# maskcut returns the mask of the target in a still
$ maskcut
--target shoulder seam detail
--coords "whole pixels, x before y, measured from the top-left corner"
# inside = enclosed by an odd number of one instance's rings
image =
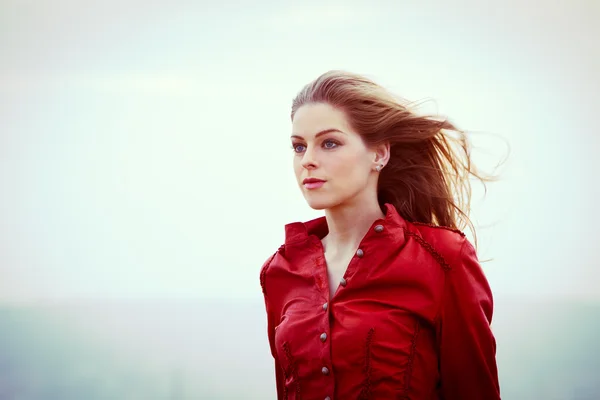
[[[432,256],[445,271],[451,270],[451,266],[447,263],[443,256],[433,248],[433,246],[419,235],[413,232],[412,232],[405,228],[405,234],[413,238],[428,252],[432,255]]]
[[[423,226],[432,228],[443,229],[451,231],[459,234],[463,237],[465,237],[465,233],[459,229],[446,226],[431,224],[432,223],[416,222],[409,222],[412,224],[418,226]]]
[[[268,269],[278,252],[275,252],[265,263],[260,273],[260,283],[263,294],[264,295],[266,295],[265,281],[267,269]]]

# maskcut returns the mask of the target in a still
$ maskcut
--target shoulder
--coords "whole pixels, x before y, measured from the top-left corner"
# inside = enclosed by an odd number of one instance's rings
[[[408,223],[407,230],[408,235],[413,237],[437,262],[442,268],[444,272],[444,277],[445,296],[451,296],[456,299],[460,299],[465,308],[467,303],[483,307],[486,314],[491,319],[491,314],[493,302],[493,298],[489,282],[479,262],[476,250],[463,232],[459,230],[446,227],[415,223]]]
[[[421,247],[431,255],[444,270],[450,270],[456,264],[462,253],[465,246],[471,246],[465,234],[460,230],[448,227],[415,222],[407,222],[406,235],[417,242]]]
[[[260,284],[263,292],[266,296],[266,279],[267,275],[270,271],[273,265],[276,264],[277,260],[283,256],[285,249],[285,245],[281,245],[277,250],[277,251],[270,255],[264,262],[260,270]]]

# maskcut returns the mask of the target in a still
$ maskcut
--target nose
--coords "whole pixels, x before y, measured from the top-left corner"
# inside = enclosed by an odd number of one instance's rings
[[[303,168],[308,169],[313,169],[317,168],[317,164],[318,165],[316,161],[314,152],[308,148],[307,148],[302,158],[302,163]]]

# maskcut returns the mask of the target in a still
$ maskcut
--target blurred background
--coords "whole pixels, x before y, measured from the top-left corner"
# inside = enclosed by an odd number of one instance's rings
[[[329,69],[342,69],[367,75],[408,100],[425,100],[424,111],[443,114],[462,128],[473,132],[476,161],[489,172],[509,152],[498,182],[489,184],[487,195],[475,185],[473,216],[478,232],[480,258],[495,293],[494,329],[498,343],[498,363],[503,399],[600,399],[600,283],[597,254],[599,217],[596,211],[600,142],[596,120],[600,103],[599,1],[591,0],[481,2],[476,0],[245,2],[0,0],[0,400],[195,399],[275,399],[275,385],[259,278],[259,268],[283,241],[283,224],[320,216],[306,205],[293,179],[289,113],[292,98],[303,85]]]

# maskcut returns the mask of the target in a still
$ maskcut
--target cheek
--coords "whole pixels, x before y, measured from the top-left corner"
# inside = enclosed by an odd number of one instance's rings
[[[369,173],[370,164],[365,161],[365,155],[362,154],[350,153],[336,160],[335,165],[331,166],[336,170],[336,175],[346,181],[353,186],[362,184],[364,180],[368,177]]]

